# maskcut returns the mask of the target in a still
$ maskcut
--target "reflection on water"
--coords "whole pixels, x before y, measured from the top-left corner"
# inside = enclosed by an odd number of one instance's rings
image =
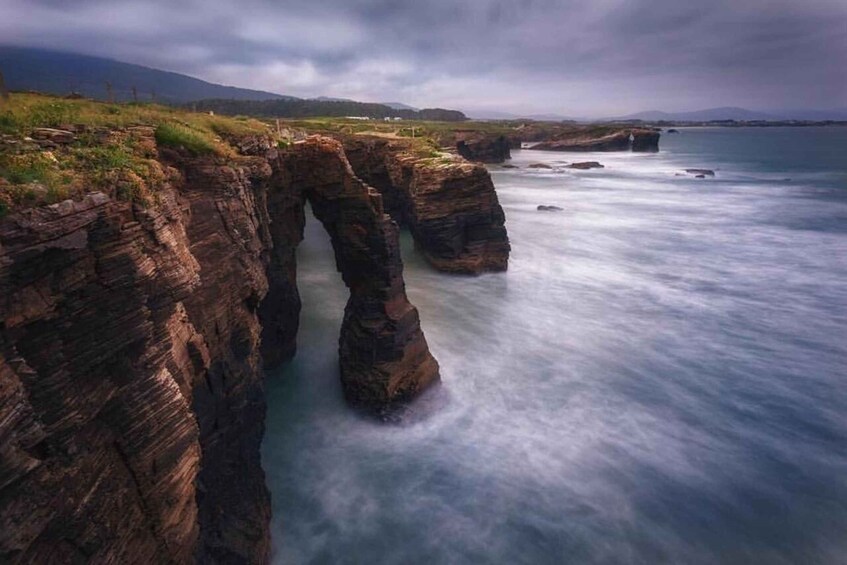
[[[300,251],[299,282],[304,304],[298,356],[269,382],[268,426],[262,454],[273,498],[276,563],[840,563],[847,554],[847,399],[844,384],[847,347],[847,173],[837,156],[847,154],[847,130],[690,130],[662,138],[663,152],[654,155],[515,152],[516,170],[492,169],[514,249],[508,273],[471,278],[438,274],[424,264],[405,235],[403,245],[408,293],[421,312],[425,334],[442,368],[443,385],[432,397],[428,415],[405,426],[386,426],[360,418],[344,406],[337,374],[337,339],[346,293],[334,265],[328,238],[312,219]],[[598,159],[606,169],[589,171],[525,169],[527,163]],[[717,169],[715,180],[674,176],[686,166]],[[562,213],[537,212],[539,203],[562,206]]]

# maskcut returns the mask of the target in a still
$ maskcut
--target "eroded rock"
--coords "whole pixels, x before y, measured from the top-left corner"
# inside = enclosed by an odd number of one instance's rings
[[[604,168],[604,165],[596,161],[588,161],[586,162],[577,162],[569,164],[566,168],[572,169],[585,170],[593,169],[598,168]]]

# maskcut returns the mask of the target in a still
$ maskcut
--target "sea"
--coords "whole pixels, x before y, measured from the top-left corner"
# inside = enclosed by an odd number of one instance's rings
[[[508,272],[472,277],[443,274],[432,269],[416,251],[408,233],[401,235],[407,293],[419,310],[428,343],[441,368],[442,383],[411,406],[406,420],[390,425],[360,415],[345,405],[339,381],[337,343],[347,292],[335,268],[329,237],[311,216],[298,255],[298,282],[303,301],[297,357],[267,378],[268,414],[262,456],[272,500],[273,563],[285,564],[838,564],[847,563],[847,127],[682,128],[678,134],[663,133],[659,153],[567,153],[513,150],[512,167],[489,166],[505,214],[512,250]],[[564,166],[575,161],[599,161],[603,169],[573,170]],[[712,169],[715,177],[695,178],[686,168]],[[561,211],[538,211],[538,205],[561,207]]]

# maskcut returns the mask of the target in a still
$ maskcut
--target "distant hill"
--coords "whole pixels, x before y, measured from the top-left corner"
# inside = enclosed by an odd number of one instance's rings
[[[440,121],[459,121],[467,119],[462,112],[437,108],[419,110],[401,103],[379,104],[358,102],[347,99],[322,96],[308,100],[262,91],[215,84],[185,75],[97,57],[37,49],[0,46],[0,69],[10,90],[30,90],[60,95],[64,95],[74,92],[93,99],[106,100],[109,96],[106,83],[111,83],[111,94],[115,101],[132,101],[134,86],[139,101],[150,101],[155,96],[156,101],[176,105],[195,105],[202,110],[213,110],[220,113],[278,117],[353,116],[365,116],[375,118],[394,117]]]
[[[420,109],[403,103],[397,102],[382,102],[382,104],[396,110],[408,110],[417,111]]]
[[[772,115],[736,107],[721,107],[695,111],[681,112],[646,111],[613,118],[615,120],[671,121],[704,121],[727,120],[775,120],[780,118]]]
[[[86,97],[104,100],[108,98],[106,82],[111,82],[114,99],[118,101],[133,100],[132,87],[136,87],[139,100],[150,100],[155,92],[155,98],[159,101],[169,103],[184,103],[199,99],[220,98],[243,100],[284,99],[291,98],[274,93],[215,84],[184,75],[116,61],[110,59],[35,49],[0,46],[0,69],[4,74],[7,86],[12,90],[32,90],[60,95],[76,92]]]
[[[639,120],[654,122],[662,121],[677,122],[689,121],[698,122],[731,120],[740,121],[765,121],[798,120],[820,121],[831,120],[847,120],[847,108],[839,108],[827,110],[803,109],[788,109],[765,112],[754,111],[737,107],[720,107],[696,111],[682,112],[645,111],[609,119],[605,121]]]
[[[211,111],[226,115],[241,115],[263,117],[300,118],[311,117],[366,117],[378,119],[387,118],[397,118],[434,121],[463,121],[468,118],[460,111],[437,108],[416,110],[396,109],[383,104],[338,100],[299,99],[251,100],[211,99],[193,102],[192,106],[201,111]]]
[[[310,100],[318,101],[323,102],[355,102],[351,99],[334,97],[321,96],[312,98]]]
[[[537,114],[518,114],[493,110],[483,110],[479,111],[471,112],[471,119],[488,120],[523,120],[546,121],[556,122],[567,121],[575,121],[575,119],[558,114],[551,113]]]

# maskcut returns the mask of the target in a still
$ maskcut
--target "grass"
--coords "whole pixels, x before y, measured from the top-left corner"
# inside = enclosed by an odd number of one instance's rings
[[[82,99],[67,99],[31,93],[13,93],[9,101],[0,101],[0,134],[18,142],[13,144],[0,143],[0,218],[19,208],[56,202],[94,190],[101,190],[120,198],[148,204],[156,199],[156,191],[169,181],[169,172],[157,159],[157,148],[168,147],[192,156],[205,156],[230,160],[236,153],[230,143],[241,137],[270,134],[268,126],[255,119],[242,117],[232,118],[196,113],[160,105],[135,103],[111,104]],[[76,129],[77,124],[84,126],[84,133],[77,133],[74,143],[45,151],[24,140],[37,128]],[[143,126],[154,130],[152,139],[141,131]]]
[[[176,123],[165,123],[158,126],[155,131],[155,137],[156,141],[159,146],[175,148],[184,150],[195,156],[206,155],[212,154],[216,152],[215,144],[200,132],[187,126]]]

